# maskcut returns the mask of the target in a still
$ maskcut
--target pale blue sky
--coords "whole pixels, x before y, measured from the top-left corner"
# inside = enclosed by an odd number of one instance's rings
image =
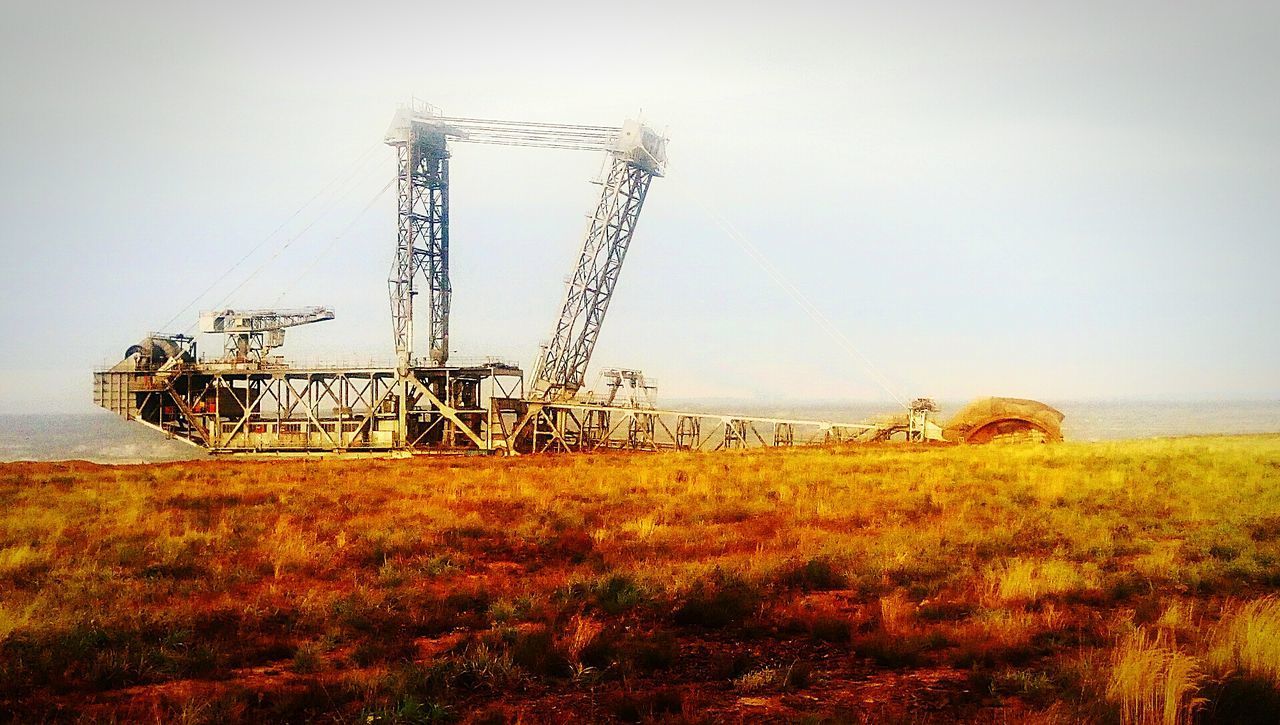
[[[336,176],[347,180],[301,213],[173,327],[181,330],[261,266],[228,303],[235,306],[330,304],[338,320],[290,332],[285,352],[307,359],[391,359],[385,280],[394,244],[394,199],[388,193],[333,243],[394,172],[391,151],[378,143],[398,102],[413,93],[455,115],[608,124],[639,113],[671,136],[669,177],[655,182],[593,362],[642,368],[662,383],[663,396],[888,400],[857,364],[706,216],[703,205],[730,221],[906,394],[958,399],[987,394],[1066,398],[1280,396],[1280,6],[1274,3],[774,3],[759,11],[740,3],[487,3],[317,4],[9,2],[0,13],[0,403],[0,413],[89,410],[89,373],[169,319]],[[458,146],[452,168],[453,345],[458,356],[501,355],[530,366],[538,341],[548,335],[596,188],[600,157],[584,153]]]

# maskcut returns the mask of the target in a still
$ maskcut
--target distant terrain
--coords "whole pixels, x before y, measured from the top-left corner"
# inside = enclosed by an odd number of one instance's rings
[[[876,446],[690,454],[336,461],[195,461],[129,467],[77,463],[0,464],[0,711],[15,720],[432,722],[437,721],[787,721],[1270,722],[1280,699],[1280,434],[1033,446],[940,447]]]

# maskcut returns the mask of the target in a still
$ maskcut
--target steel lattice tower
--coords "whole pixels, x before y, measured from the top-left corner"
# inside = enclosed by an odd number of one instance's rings
[[[448,254],[449,244],[448,222],[449,156],[444,133],[416,123],[410,123],[405,136],[387,140],[398,152],[398,226],[397,247],[388,282],[398,367],[405,371],[412,363],[414,326],[413,315],[416,277],[420,271],[428,281],[430,298],[429,351],[431,365],[444,366],[448,358],[448,328],[451,291]]]

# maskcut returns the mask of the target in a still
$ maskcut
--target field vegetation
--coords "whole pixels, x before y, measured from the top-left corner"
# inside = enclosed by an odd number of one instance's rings
[[[924,447],[897,445],[688,454],[325,461],[206,461],[136,466],[53,463],[0,464],[0,712],[15,720],[431,722],[435,721],[785,721],[1276,722],[1280,690],[1280,435],[1036,446]]]

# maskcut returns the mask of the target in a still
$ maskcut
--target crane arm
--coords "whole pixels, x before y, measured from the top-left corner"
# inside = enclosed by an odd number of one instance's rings
[[[235,334],[261,332],[280,329],[334,319],[335,315],[332,308],[324,307],[310,307],[298,309],[218,310],[201,312],[200,326],[201,332]]]

